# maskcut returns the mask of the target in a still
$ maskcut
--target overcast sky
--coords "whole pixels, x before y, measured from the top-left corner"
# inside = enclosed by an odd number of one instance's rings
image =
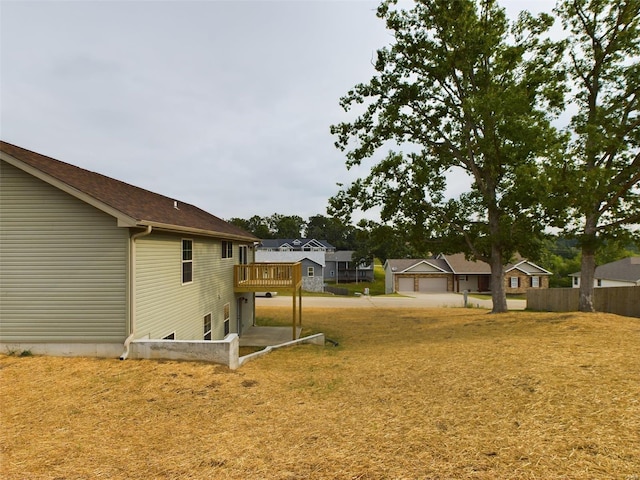
[[[0,1],[0,135],[5,141],[203,208],[221,218],[267,216],[276,213],[308,217],[326,213],[327,199],[337,192],[336,182],[347,183],[367,171],[347,172],[344,155],[334,147],[329,125],[351,119],[339,106],[339,98],[357,83],[368,81],[374,73],[371,60],[377,49],[390,43],[391,37],[375,14],[378,1]],[[550,9],[554,1],[503,1],[510,11]],[[452,190],[465,188],[464,182],[452,185]]]

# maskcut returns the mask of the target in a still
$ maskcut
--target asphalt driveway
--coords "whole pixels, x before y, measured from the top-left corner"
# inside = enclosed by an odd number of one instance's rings
[[[463,295],[454,293],[408,293],[401,296],[370,296],[352,297],[330,296],[303,296],[302,301],[303,307],[347,308],[417,308],[450,307],[464,307]],[[278,296],[270,298],[256,297],[256,306],[292,306],[292,296]],[[469,295],[468,304],[473,307],[491,309],[493,301],[477,299]],[[524,310],[526,306],[526,300],[518,300],[508,299],[507,303],[510,310]]]

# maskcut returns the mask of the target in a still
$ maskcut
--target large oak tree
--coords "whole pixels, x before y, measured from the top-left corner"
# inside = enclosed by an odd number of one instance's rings
[[[549,15],[534,17],[523,12],[515,23],[509,21],[504,10],[491,0],[419,0],[408,10],[399,9],[393,0],[382,3],[377,13],[394,36],[392,44],[379,50],[375,62],[376,74],[368,82],[357,85],[340,100],[345,111],[355,111],[356,119],[332,126],[330,131],[337,136],[336,146],[346,152],[348,168],[366,161],[373,161],[369,174],[344,187],[330,202],[334,213],[379,207],[382,221],[400,228],[414,243],[418,240],[442,251],[464,251],[469,257],[490,263],[493,312],[505,312],[507,308],[504,280],[504,266],[517,252],[526,255],[534,250],[543,227],[539,204],[545,186],[540,181],[540,159],[552,154],[558,142],[548,116],[562,107],[562,73],[553,69],[559,62],[560,46],[543,37],[553,21]],[[455,198],[446,198],[447,176],[453,171],[466,173],[471,179],[470,191]]]
[[[593,295],[596,254],[607,243],[638,233],[640,216],[640,0],[568,0],[560,3],[558,10],[568,34],[568,57],[566,68],[573,83],[573,104],[578,107],[570,128],[572,139],[566,157],[551,170],[558,196],[570,206],[568,223],[564,225],[566,233],[575,235],[580,241],[582,256],[579,310],[594,311]]]

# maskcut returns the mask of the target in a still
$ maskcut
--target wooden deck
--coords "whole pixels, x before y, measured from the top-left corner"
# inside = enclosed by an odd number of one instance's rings
[[[234,290],[237,292],[260,292],[265,291],[288,292],[294,292],[300,288],[302,284],[302,266],[300,262],[297,263],[257,263],[242,265],[236,265],[234,268]]]
[[[291,339],[297,339],[302,325],[302,263],[257,263],[234,266],[234,291],[239,293],[246,292],[280,292],[292,294],[292,320]]]

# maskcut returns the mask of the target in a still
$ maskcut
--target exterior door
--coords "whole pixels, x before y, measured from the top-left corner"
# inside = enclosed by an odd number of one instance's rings
[[[490,290],[490,277],[487,275],[479,275],[478,278],[478,290],[479,292],[488,291]]]

